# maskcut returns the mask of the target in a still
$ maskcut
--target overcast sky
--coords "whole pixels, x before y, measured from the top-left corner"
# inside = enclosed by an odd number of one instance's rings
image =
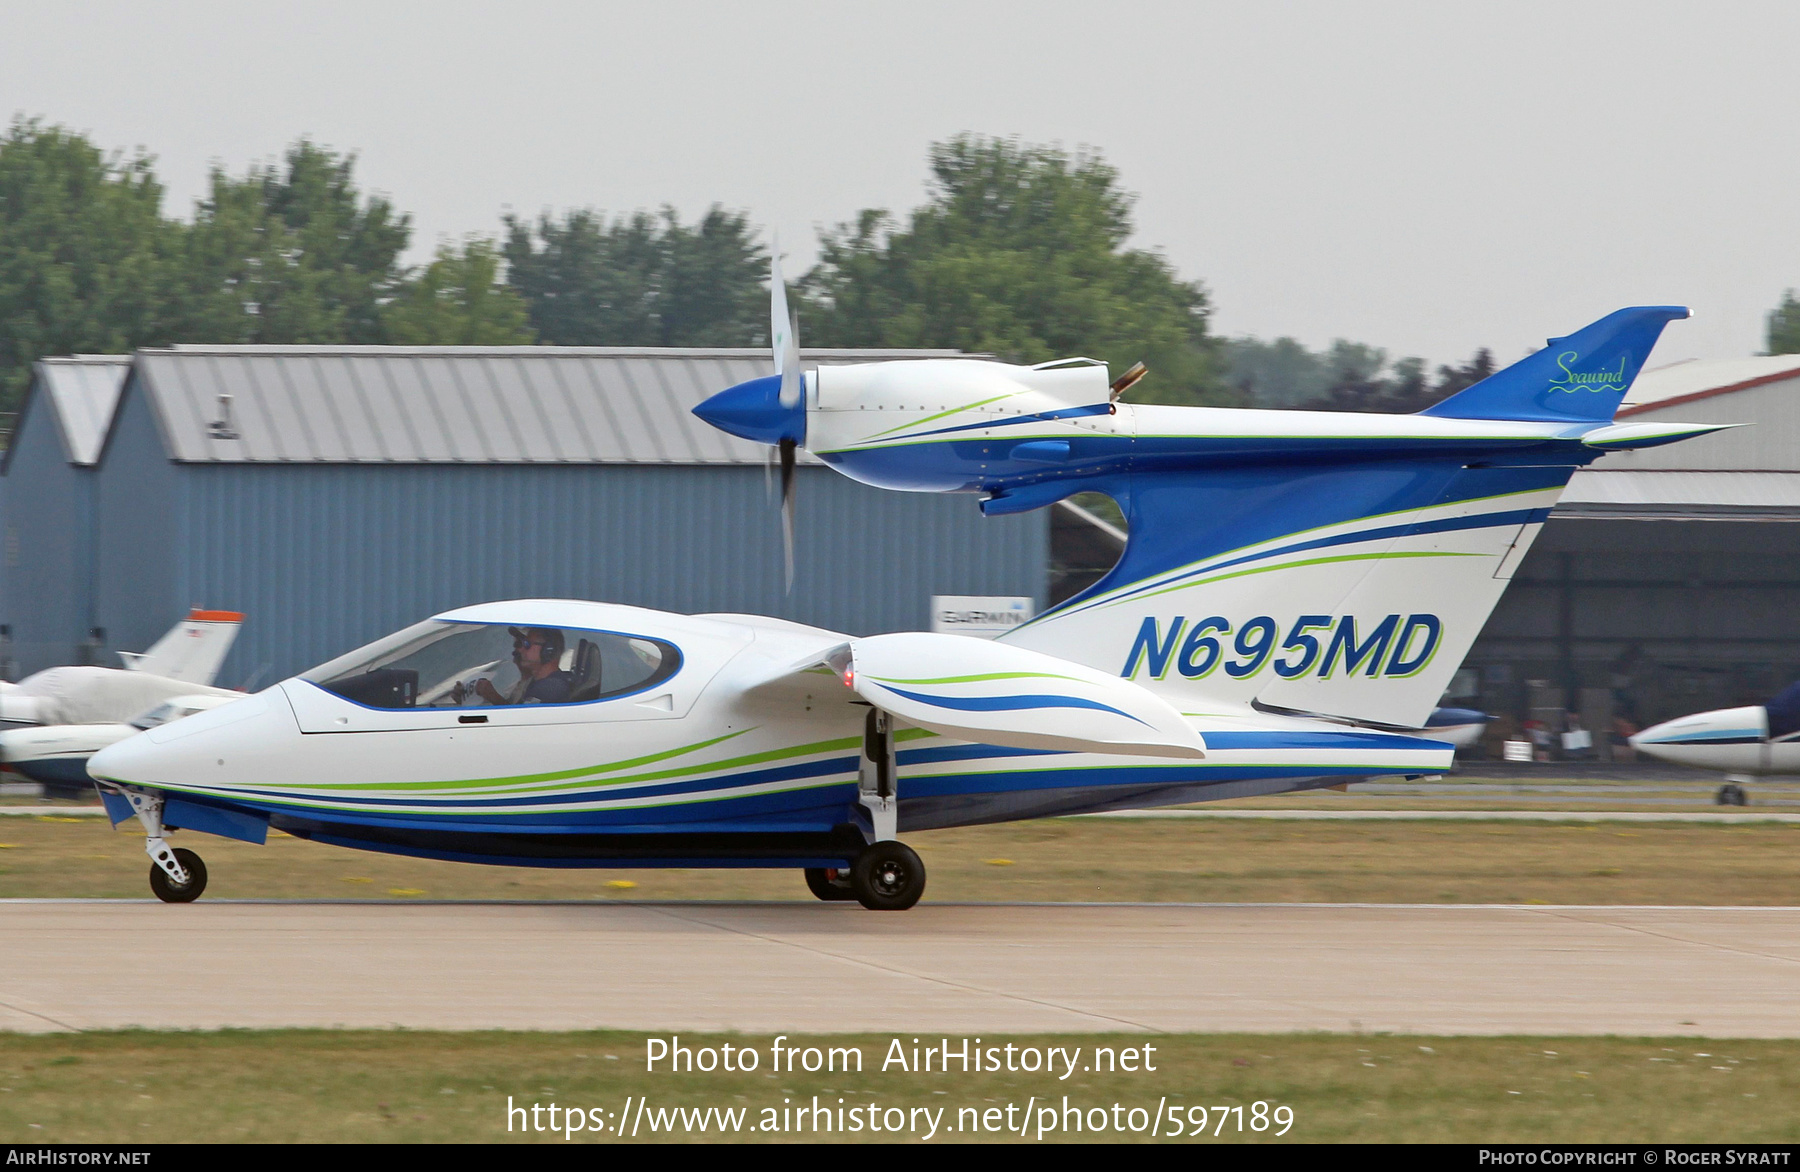
[[[213,163],[238,171],[303,135],[359,154],[359,178],[414,214],[419,258],[441,237],[497,230],[501,212],[589,205],[617,212],[672,203],[689,219],[716,200],[779,232],[793,273],[813,259],[815,231],[871,205],[905,210],[923,201],[927,145],[964,130],[1099,149],[1138,196],[1137,239],[1210,288],[1221,334],[1292,335],[1316,347],[1340,335],[1442,363],[1491,345],[1503,360],[1627,303],[1688,303],[1696,320],[1671,326],[1655,360],[1743,356],[1761,349],[1764,313],[1800,278],[1800,156],[1793,127],[1800,6],[1792,3],[1085,3],[601,3],[134,2],[9,5],[0,20],[0,113],[34,115],[90,133],[104,147],[147,147],[169,189],[168,209],[186,216]]]

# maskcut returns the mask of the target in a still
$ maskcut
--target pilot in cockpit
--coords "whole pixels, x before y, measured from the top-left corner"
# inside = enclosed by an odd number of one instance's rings
[[[565,703],[569,701],[574,685],[574,676],[560,667],[566,639],[560,629],[535,627],[508,628],[513,638],[513,661],[519,672],[519,681],[506,693],[501,693],[487,677],[476,680],[470,692],[488,704],[505,705],[536,703]]]

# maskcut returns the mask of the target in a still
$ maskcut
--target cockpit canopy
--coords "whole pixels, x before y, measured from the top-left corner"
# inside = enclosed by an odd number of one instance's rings
[[[580,704],[641,692],[670,678],[681,668],[681,653],[672,643],[648,637],[600,630],[427,620],[317,667],[300,677],[357,704],[386,709],[433,707],[477,708],[525,704]]]

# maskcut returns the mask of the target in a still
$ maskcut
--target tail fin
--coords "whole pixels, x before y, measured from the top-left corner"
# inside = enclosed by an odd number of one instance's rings
[[[1645,306],[1621,309],[1564,338],[1550,339],[1545,348],[1421,412],[1425,415],[1452,418],[1580,423],[1610,421],[1668,321],[1688,318],[1689,310],[1678,306]]]
[[[1003,635],[1002,641],[1110,670],[1160,693],[1183,712],[1202,713],[1252,705],[1414,728],[1425,721],[1574,470],[1574,464],[1467,467],[1460,460],[1369,460],[1357,463],[1138,474],[1126,493],[1130,538],[1118,565],[1088,592]]]
[[[184,620],[176,625],[144,653],[119,652],[127,669],[193,684],[211,685],[235,638],[244,616],[237,612],[196,609]]]

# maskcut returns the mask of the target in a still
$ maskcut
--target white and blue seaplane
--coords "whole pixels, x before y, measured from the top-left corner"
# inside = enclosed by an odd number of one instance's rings
[[[1365,777],[1433,775],[1450,767],[1453,746],[1416,735],[1575,470],[1609,451],[1666,443],[1713,430],[1709,425],[1614,424],[1612,415],[1676,307],[1624,308],[1415,416],[1141,406],[1119,400],[1141,367],[1114,381],[1104,365],[1081,358],[1029,367],[974,359],[892,361],[801,370],[779,276],[774,279],[775,374],[724,390],[695,409],[701,419],[779,452],[789,517],[795,450],[803,447],[847,477],[892,490],[973,493],[987,515],[1036,509],[1083,490],[1109,494],[1129,519],[1129,540],[1115,568],[1092,588],[993,641],[919,632],[855,637],[785,621],[738,614],[681,615],[586,601],[501,601],[440,614],[242,700],[140,734],[98,753],[89,764],[115,821],[137,816],[147,832],[153,890],[166,901],[194,899],[207,879],[199,857],[166,842],[175,827],[261,842],[271,826],[318,842],[439,859],[547,867],[773,867],[801,869],[818,898],[900,910],[919,900],[925,868],[898,835],[935,828],[1303,790]]]

